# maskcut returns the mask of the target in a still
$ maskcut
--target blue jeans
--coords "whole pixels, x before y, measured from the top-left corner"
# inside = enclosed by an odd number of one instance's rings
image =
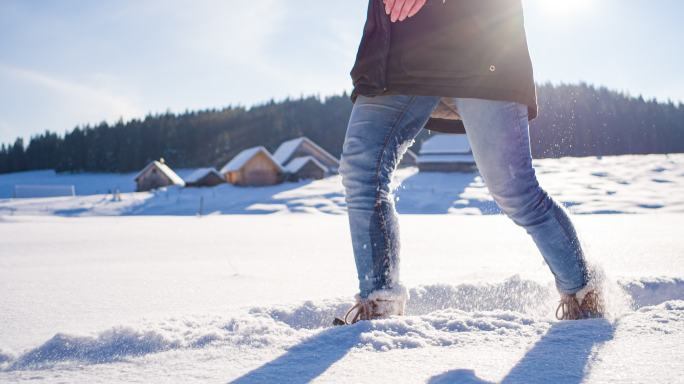
[[[401,157],[421,130],[440,101],[440,97],[399,95],[371,97],[359,96],[353,107],[345,138],[339,171],[344,185],[353,248],[359,280],[360,296],[365,299],[373,291],[393,288],[399,284],[399,263],[400,243],[398,222],[390,185],[395,170]],[[477,167],[490,193],[503,212],[532,237],[554,276],[558,290],[563,293],[576,293],[588,283],[588,273],[584,255],[575,230],[565,209],[550,197],[539,185],[532,166],[527,109],[525,105],[513,102],[459,98],[454,98],[453,103],[463,120]]]

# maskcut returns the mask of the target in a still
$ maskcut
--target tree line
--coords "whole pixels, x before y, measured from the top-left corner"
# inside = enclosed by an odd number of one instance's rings
[[[62,135],[49,131],[33,136],[27,144],[19,137],[13,144],[0,144],[0,173],[42,169],[76,172],[128,172],[142,169],[149,161],[163,157],[172,167],[181,168],[212,166],[220,167],[243,149],[260,144],[273,152],[282,141],[303,135],[308,137],[336,156],[340,156],[347,122],[352,106],[349,96],[345,94],[325,98],[311,97],[269,102],[249,108],[230,106],[225,108],[149,115],[142,119],[78,126]],[[539,116],[529,125],[533,158],[571,156],[584,156],[684,152],[684,104],[643,99],[592,85],[538,84]],[[425,131],[418,136],[413,150],[417,151],[429,133]]]

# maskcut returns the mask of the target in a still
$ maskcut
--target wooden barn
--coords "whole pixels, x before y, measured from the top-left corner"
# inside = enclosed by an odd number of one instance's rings
[[[188,187],[210,187],[227,182],[222,176],[215,168],[211,167],[209,168],[201,168],[194,171],[188,176],[185,179],[185,185]]]
[[[273,156],[282,166],[286,166],[292,160],[299,157],[311,156],[326,167],[326,174],[333,174],[338,172],[339,164],[339,160],[311,140],[303,136],[301,137],[286,141],[280,144]]]
[[[264,146],[259,146],[242,150],[219,171],[228,183],[247,186],[256,186],[277,184],[284,181],[285,171],[278,161],[277,162]]]
[[[408,149],[404,154],[398,166],[399,168],[416,166],[417,164],[417,156],[412,150]]]
[[[421,149],[417,158],[417,164],[420,172],[469,172],[477,170],[476,165],[468,139],[465,134],[437,134],[422,143]]]
[[[150,163],[137,174],[135,178],[136,186],[136,191],[146,191],[162,187],[174,185],[184,186],[185,182],[169,167],[165,163],[164,159],[162,158],[158,161],[154,161]]]
[[[291,181],[298,181],[304,179],[321,179],[325,177],[328,170],[326,166],[312,156],[305,156],[292,159],[284,168],[287,174],[287,179]]]

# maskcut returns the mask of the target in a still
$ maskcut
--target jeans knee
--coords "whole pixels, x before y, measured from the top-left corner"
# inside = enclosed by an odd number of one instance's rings
[[[501,208],[503,212],[519,226],[525,227],[537,224],[546,220],[550,211],[555,203],[545,190],[543,190],[539,185],[526,192],[504,196],[500,195],[495,195],[494,197],[497,203]]]
[[[342,179],[342,183],[347,191],[355,187],[367,184],[372,181],[372,170],[369,166],[370,162],[362,156],[358,154],[343,153],[340,160],[339,173]]]
[[[348,208],[352,208],[373,205],[375,198],[374,189],[375,191],[375,178],[373,172],[363,160],[349,156],[343,155],[340,162],[339,172],[341,176],[342,184],[345,190],[345,198]]]
[[[340,163],[339,171],[345,191],[345,199],[348,208],[372,209],[378,205],[385,203],[392,203],[391,193],[390,191],[389,172],[377,164],[377,159],[373,159],[369,156],[351,155],[345,156],[343,153]]]

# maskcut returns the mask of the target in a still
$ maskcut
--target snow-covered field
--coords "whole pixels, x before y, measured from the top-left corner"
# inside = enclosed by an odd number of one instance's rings
[[[402,214],[402,279],[410,289],[408,316],[333,328],[330,320],[350,306],[357,285],[339,177],[258,189],[223,186],[206,190],[169,190],[152,193],[124,193],[121,203],[106,195],[85,195],[69,198],[0,200],[0,383],[28,382],[91,383],[105,382],[290,383],[318,382],[429,383],[679,383],[684,369],[684,193],[684,156],[647,155],[536,161],[541,184],[570,209],[588,256],[606,270],[609,286],[610,318],[562,323],[552,318],[557,299],[548,270],[527,233],[501,214],[478,215],[498,212],[476,175],[415,174],[415,169],[401,170],[398,203],[402,213],[454,213],[450,214]],[[241,213],[196,217],[198,197],[204,195],[206,213]],[[29,175],[0,175],[0,183],[11,184],[13,178]],[[275,215],[244,215],[253,212],[279,212]]]
[[[346,211],[342,184],[339,176],[313,181],[291,182],[269,187],[249,188],[224,185],[213,188],[169,188],[153,192],[134,193],[133,174],[118,175],[104,174],[56,174],[50,170],[0,175],[0,215],[57,215],[61,216],[124,215],[197,215],[202,200],[202,214],[222,213],[233,214],[316,212],[342,214]],[[541,184],[546,190],[573,213],[583,214],[602,213],[627,213],[684,212],[684,154],[663,155],[628,155],[622,156],[549,159],[534,160],[534,164]],[[396,180],[402,185],[396,190],[397,209],[400,213],[459,214],[475,215],[500,213],[478,173],[445,174],[441,173],[419,173],[415,167],[398,170]],[[75,186],[77,197],[9,199],[14,184],[54,184]],[[106,192],[117,188],[122,192],[122,201],[113,201],[112,195]],[[184,176],[193,170],[180,170],[179,175]]]

